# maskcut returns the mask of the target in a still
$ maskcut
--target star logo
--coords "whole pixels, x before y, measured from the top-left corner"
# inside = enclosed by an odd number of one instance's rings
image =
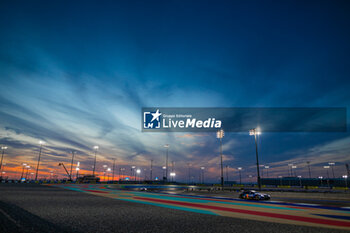
[[[156,109],[158,110],[154,113],[151,113],[151,114],[153,117],[151,121],[152,122],[155,120],[159,121],[159,115],[160,117],[162,113],[159,113],[159,109]]]
[[[162,112],[161,114],[158,108],[156,111],[152,112],[153,111],[148,112],[144,111],[143,114],[143,128],[146,129],[159,129],[161,126],[161,118]]]

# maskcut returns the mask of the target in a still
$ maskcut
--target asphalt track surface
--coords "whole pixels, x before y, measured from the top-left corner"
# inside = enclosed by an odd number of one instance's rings
[[[325,194],[330,198],[310,198],[306,192],[303,196],[304,197],[281,197],[281,195],[276,195],[276,193],[272,192],[268,192],[262,191],[262,193],[267,193],[271,195],[272,197],[272,201],[277,201],[293,203],[304,203],[322,205],[326,206],[343,207],[349,207],[350,209],[350,194],[347,194],[349,197],[345,199],[338,198],[334,198],[334,194]],[[199,195],[210,196],[215,197],[216,196],[232,198],[237,198],[239,193],[235,192],[227,192],[223,193],[217,192],[214,193],[210,192],[181,192],[190,195],[201,196]]]
[[[220,216],[207,213],[199,213],[166,207],[157,206],[124,200],[131,197],[144,198],[149,195],[161,195],[137,192],[127,192],[119,193],[114,190],[102,190],[91,187],[58,187],[30,184],[0,184],[0,233],[13,232],[284,232],[350,232],[345,230],[323,227],[314,227],[292,224],[286,224],[264,221],[258,221],[241,218]],[[142,202],[149,202],[149,200],[137,199]],[[350,222],[341,218],[341,222]],[[196,203],[202,204],[202,200]],[[168,197],[173,201],[173,197]],[[190,202],[195,202],[192,198]],[[341,215],[345,213],[340,211]]]

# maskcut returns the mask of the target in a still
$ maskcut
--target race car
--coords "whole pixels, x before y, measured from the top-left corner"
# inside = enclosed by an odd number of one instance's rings
[[[253,190],[248,190],[246,191],[242,191],[244,192],[240,193],[239,198],[243,199],[254,200],[269,200],[271,198],[270,195],[262,193],[257,192]]]

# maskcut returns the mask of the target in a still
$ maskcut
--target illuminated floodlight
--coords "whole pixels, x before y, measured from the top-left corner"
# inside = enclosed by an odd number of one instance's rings
[[[96,150],[100,149],[99,148],[99,146],[94,146],[93,148]]]
[[[216,135],[218,139],[222,139],[224,136],[224,131],[225,130],[222,129],[218,130]]]
[[[171,176],[173,177],[177,174],[175,172],[171,172],[170,175]]]
[[[111,168],[107,168],[107,171],[110,172],[111,170]]]
[[[169,148],[169,144],[165,144],[164,146],[165,148]]]
[[[329,166],[324,166],[325,169],[329,169],[331,167]]]
[[[260,128],[255,128],[250,130],[249,129],[249,134],[250,136],[255,135],[260,135],[261,133],[261,132]]]
[[[323,179],[323,176],[320,176],[317,178],[322,179]]]
[[[347,179],[349,177],[347,175],[343,175],[342,178]]]
[[[3,150],[5,150],[9,147],[5,146],[2,146],[1,149]]]
[[[329,162],[328,165],[333,166],[336,164],[333,162]]]
[[[238,167],[238,170],[242,170],[242,167]]]
[[[265,166],[265,169],[271,168],[269,166]]]
[[[201,167],[202,170],[206,169],[204,168],[206,167]]]
[[[293,165],[292,168],[295,169],[298,167],[295,165]]]
[[[164,166],[161,168],[165,170],[166,168],[166,166]]]
[[[130,167],[133,169],[134,169],[137,167],[135,166]]]
[[[137,174],[140,174],[142,172],[140,171],[142,170],[138,169],[136,170]]]

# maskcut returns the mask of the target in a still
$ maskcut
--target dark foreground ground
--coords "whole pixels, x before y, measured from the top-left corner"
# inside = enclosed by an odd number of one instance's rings
[[[343,232],[332,229],[307,227],[264,222],[201,214],[123,201],[52,187],[43,186],[32,184],[0,184],[0,233],[15,232],[241,232],[274,232],[278,233],[299,232],[315,232],[319,233],[332,232]]]

